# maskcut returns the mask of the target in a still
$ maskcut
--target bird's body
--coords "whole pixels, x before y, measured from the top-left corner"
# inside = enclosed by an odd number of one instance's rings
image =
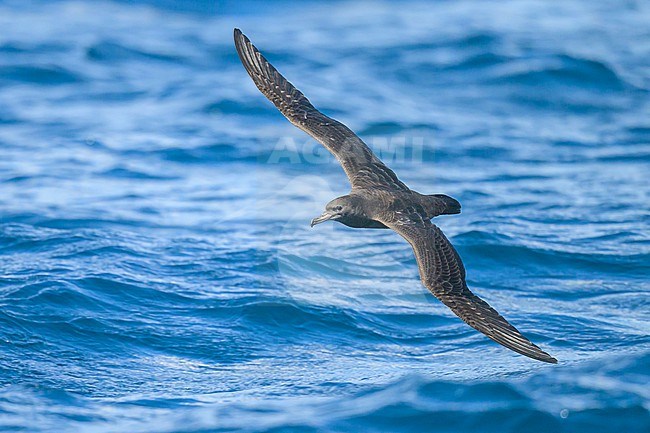
[[[335,221],[353,228],[372,228],[389,229],[382,221],[387,219],[386,211],[393,212],[404,212],[407,208],[417,205],[419,211],[429,220],[439,215],[460,213],[460,204],[454,199],[443,194],[425,195],[412,191],[393,191],[388,189],[353,190],[347,197],[354,205],[351,213],[344,215]]]
[[[391,228],[411,244],[417,261],[422,282],[431,292],[465,322],[498,343],[512,350],[534,359],[552,363],[558,362],[526,338],[494,309],[468,289],[465,278],[465,269],[457,252],[439,228],[431,222],[432,218],[442,215],[460,213],[460,204],[455,199],[442,194],[424,195],[410,189],[398,179],[394,172],[380,161],[362,140],[343,124],[319,112],[306,97],[282,76],[261,54],[241,31],[234,29],[235,46],[243,65],[258,88],[280,111],[289,121],[318,140],[337,158],[349,179],[352,187],[349,194],[335,199],[328,203],[322,215],[312,220],[312,226],[328,220],[333,220],[353,228]]]

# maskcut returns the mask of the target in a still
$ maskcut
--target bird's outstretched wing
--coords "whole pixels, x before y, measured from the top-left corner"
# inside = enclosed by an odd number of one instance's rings
[[[407,240],[413,248],[418,265],[422,282],[432,293],[466,323],[498,343],[514,351],[534,359],[551,363],[557,363],[556,359],[531,342],[495,310],[468,289],[465,279],[465,270],[459,255],[440,229],[415,209],[407,211],[389,213],[379,220]]]
[[[375,188],[385,186],[399,190],[409,190],[397,177],[394,172],[384,165],[364,142],[345,125],[321,113],[310,103],[308,99],[275,69],[239,29],[234,29],[234,38],[236,49],[243,65],[257,87],[278,109],[290,122],[310,135],[326,147],[339,161],[348,177],[353,188]]]

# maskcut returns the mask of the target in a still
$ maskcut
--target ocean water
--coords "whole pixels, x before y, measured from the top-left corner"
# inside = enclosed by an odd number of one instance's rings
[[[650,185],[650,8],[647,2],[442,1],[360,2],[151,2],[1,1],[0,10],[0,431],[51,432],[422,432],[650,432]],[[470,286],[535,342],[559,359],[559,365],[542,364],[504,349],[462,323],[422,288],[411,249],[396,233],[379,230],[355,230],[333,224],[308,227],[329,200],[348,191],[347,180],[337,163],[312,140],[288,123],[256,89],[238,61],[232,42],[232,27],[240,27],[267,56],[319,108],[356,130],[409,186],[421,192],[450,194],[463,204],[463,213],[436,219],[464,259]]]

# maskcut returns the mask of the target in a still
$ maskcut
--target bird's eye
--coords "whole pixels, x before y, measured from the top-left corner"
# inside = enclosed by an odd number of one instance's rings
[[[339,205],[340,206],[336,206],[335,209],[335,211],[340,212],[343,208],[343,207]]]

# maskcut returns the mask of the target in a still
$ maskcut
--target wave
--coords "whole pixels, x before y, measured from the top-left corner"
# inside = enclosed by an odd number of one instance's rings
[[[569,86],[575,88],[593,88],[608,91],[617,91],[630,89],[634,87],[617,74],[615,70],[603,62],[566,55],[558,55],[543,59],[530,59],[528,64],[521,62],[516,62],[496,72],[488,81],[495,84],[522,85],[530,85],[542,89],[546,89],[550,86],[555,85]]]
[[[32,65],[14,65],[12,66],[0,66],[0,84],[5,86],[20,83],[49,86],[77,84],[84,81],[84,76],[57,65],[44,65],[40,66]]]
[[[514,378],[494,379],[464,383],[432,378],[426,375],[408,375],[380,386],[331,397],[318,395],[289,398],[259,398],[254,395],[243,401],[231,402],[228,394],[216,394],[190,398],[152,397],[145,396],[123,399],[90,400],[68,392],[48,387],[10,387],[0,394],[0,408],[14,417],[4,418],[3,427],[27,428],[33,431],[44,431],[56,425],[58,431],[67,432],[90,424],[95,432],[126,430],[136,433],[150,431],[150,426],[143,419],[156,415],[157,432],[238,431],[387,431],[420,431],[424,429],[439,431],[474,431],[517,432],[535,425],[536,431],[613,431],[645,432],[650,426],[650,413],[644,403],[647,397],[643,384],[637,381],[623,383],[617,378],[622,374],[646,371],[649,366],[650,356],[641,352],[629,359],[612,357],[605,363],[593,362],[581,367],[570,366],[539,373],[527,379]],[[553,391],[544,401],[535,398],[540,386],[553,386]],[[614,401],[601,398],[612,387],[618,387],[619,400]],[[340,383],[324,382],[318,385],[323,391],[341,388]],[[41,414],[27,425],[24,415],[35,412]],[[109,419],[102,415],[107,409],[113,414]],[[43,406],[32,406],[33,401],[43,401]]]
[[[115,63],[139,61],[143,62],[156,61],[178,63],[183,63],[188,60],[178,54],[171,54],[148,51],[129,47],[113,42],[103,41],[105,42],[96,43],[86,49],[86,55],[90,60],[102,62]]]
[[[641,271],[650,256],[646,254],[632,253],[624,255],[618,252],[614,253],[575,252],[568,249],[549,249],[517,244],[514,240],[502,235],[474,230],[460,234],[454,238],[463,251],[472,255],[475,260],[485,261],[484,266],[488,263],[496,263],[500,266],[506,266],[539,271],[545,268],[553,270],[552,274],[561,275],[567,273],[573,274],[579,271],[588,271],[596,273],[604,272],[608,274],[623,274],[627,276]]]

